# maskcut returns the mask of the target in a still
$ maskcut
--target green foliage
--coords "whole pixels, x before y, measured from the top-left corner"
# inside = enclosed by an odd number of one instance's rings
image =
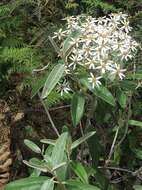
[[[70,144],[71,140],[69,141],[70,138],[67,132],[65,132],[60,135],[54,144],[54,145],[47,147],[47,150],[43,149],[41,152],[43,159],[39,159],[33,158],[28,162],[24,161],[25,164],[34,169],[38,169],[38,170],[46,173],[47,171],[52,177],[50,179],[47,177],[42,178],[42,176],[38,177],[32,177],[26,178],[22,180],[18,180],[14,182],[10,183],[6,186],[6,190],[12,190],[14,186],[20,190],[27,190],[27,186],[28,182],[30,187],[36,190],[38,188],[37,187],[41,189],[55,189],[53,184],[57,184],[57,188],[60,188],[64,190],[67,189],[66,185],[71,186],[78,189],[80,184],[81,188],[85,190],[85,188],[92,190],[94,189],[98,190],[100,189],[95,186],[91,185],[88,184],[88,179],[87,174],[85,171],[84,167],[80,164],[71,163],[71,155],[72,151],[71,148],[72,144]],[[39,154],[39,150],[40,150],[36,144],[30,141],[26,140],[25,141],[26,145],[32,150],[37,153]],[[68,172],[73,176],[72,170],[79,177],[79,181],[68,181]],[[85,141],[87,139],[85,138],[83,139],[82,139],[81,143]],[[86,176],[82,176],[83,172]],[[70,171],[67,171],[67,168],[69,168]],[[88,136],[88,138],[92,136],[86,135]],[[94,134],[92,131],[92,135]],[[83,179],[83,183],[81,182]],[[70,177],[71,180],[71,176]]]

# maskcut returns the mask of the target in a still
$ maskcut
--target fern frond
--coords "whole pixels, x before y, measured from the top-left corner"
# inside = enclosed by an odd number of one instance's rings
[[[121,10],[117,8],[113,5],[115,4],[112,4],[105,2],[101,0],[83,0],[84,4],[85,3],[89,10],[88,9],[89,13],[94,13],[94,10],[98,8],[100,8],[105,12],[111,12],[109,11],[113,12],[117,12]]]
[[[51,92],[48,97],[46,101],[47,106],[50,107],[54,106],[61,102],[66,102],[70,100],[72,96],[72,94],[70,93],[64,93],[62,97],[61,94],[57,92],[55,90]]]
[[[0,55],[0,57],[3,61],[7,62],[11,61],[13,65],[12,69],[14,70],[12,71],[27,72],[31,72],[33,69],[34,68],[39,64],[39,60],[37,56],[36,56],[34,51],[33,50],[33,49],[27,47],[21,48],[7,48],[7,47],[3,49]]]
[[[2,36],[3,38],[1,45],[3,48],[18,48],[26,46],[24,45],[26,44],[24,44],[22,39],[10,36],[8,37],[10,38],[6,38],[5,36]],[[0,34],[1,36],[1,32]]]
[[[35,4],[35,1],[33,0],[16,0],[12,1],[10,3],[4,4],[1,3],[0,8],[0,17],[7,16],[5,15],[10,16],[9,14],[10,14],[16,9],[20,7],[18,6],[29,4]]]

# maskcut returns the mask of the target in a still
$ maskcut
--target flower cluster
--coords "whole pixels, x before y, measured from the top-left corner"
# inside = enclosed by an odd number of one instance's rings
[[[128,15],[120,13],[118,14],[111,14],[107,16],[101,17],[97,19],[90,16],[83,16],[83,15],[75,17],[66,17],[67,23],[66,31],[61,29],[57,32],[56,32],[53,38],[57,38],[63,46],[64,40],[69,36],[73,36],[72,33],[76,33],[79,35],[73,35],[76,37],[70,37],[71,50],[67,58],[67,69],[72,71],[82,67],[87,71],[88,75],[88,80],[92,85],[93,89],[96,86],[100,86],[102,78],[106,78],[110,80],[118,79],[122,80],[125,76],[126,68],[128,60],[133,58],[139,44],[134,40],[132,38],[128,33],[133,29],[129,25]]]

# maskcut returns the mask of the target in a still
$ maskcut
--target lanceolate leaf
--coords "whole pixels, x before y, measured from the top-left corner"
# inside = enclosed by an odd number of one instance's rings
[[[56,141],[57,140],[47,139],[44,139],[40,140],[40,142],[46,144],[55,145]]]
[[[56,167],[63,162],[64,157],[65,153],[65,149],[68,136],[68,133],[66,132],[62,134],[57,140],[53,149],[51,157],[52,163],[54,168],[55,167]]]
[[[73,126],[76,126],[80,121],[83,115],[84,110],[85,98],[82,94],[78,93],[74,94],[74,95],[72,99],[71,108],[71,113],[73,124]]]
[[[102,99],[108,103],[113,106],[115,106],[115,100],[113,96],[109,90],[105,87],[101,85],[101,86],[97,88],[97,87],[93,90],[95,91],[93,91],[96,96]]]
[[[42,93],[41,98],[43,99],[47,98],[47,97],[54,88],[62,76],[64,72],[65,68],[63,64],[60,64],[56,65],[50,73],[45,83]]]
[[[88,176],[86,171],[85,170],[85,169],[82,164],[78,162],[79,163],[75,162],[72,162],[71,165],[71,167],[75,173],[80,179],[83,183],[88,183]]]
[[[23,163],[30,167],[41,171],[47,173],[45,172],[49,172],[49,169],[47,167],[47,163],[45,167],[45,164],[37,163],[31,161],[29,162],[25,160],[23,160]]]
[[[36,177],[31,177],[25,178],[18,180],[17,180],[6,185],[5,190],[39,190],[44,182],[49,178],[44,176],[43,176],[40,176]]]
[[[33,151],[39,154],[41,153],[41,149],[33,142],[29,140],[25,139],[24,141],[25,145],[31,149]]]
[[[86,134],[82,137],[72,143],[71,148],[72,149],[76,148],[78,146],[85,141],[91,137],[97,132],[94,131],[92,132],[90,132]]]
[[[105,87],[102,85],[98,86],[100,87],[95,87],[93,90],[90,84],[86,78],[83,78],[79,81],[87,88],[98,97],[100,98],[109,104],[113,106],[115,106],[116,102],[115,104],[115,100],[113,96],[109,90]]]
[[[141,121],[133,120],[129,120],[129,123],[128,121],[129,125],[135,126],[139,126],[138,127],[142,128],[142,122]]]

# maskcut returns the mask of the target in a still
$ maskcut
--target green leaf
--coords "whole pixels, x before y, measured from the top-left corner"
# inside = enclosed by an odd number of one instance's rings
[[[80,78],[80,82],[93,93],[98,97],[100,98],[109,104],[113,106],[114,106],[116,105],[115,100],[113,96],[109,90],[105,87],[102,85],[98,87],[94,87],[96,88],[92,89],[91,85],[86,78],[82,78],[81,80]]]
[[[43,163],[41,165],[41,161],[40,163],[38,162],[32,161],[32,160],[28,162],[29,161],[23,160],[23,163],[30,167],[41,171],[47,173],[45,172],[49,172],[49,168],[48,168],[47,164]]]
[[[54,88],[62,76],[64,72],[65,68],[63,64],[60,64],[56,65],[50,73],[45,83],[42,93],[41,98],[43,99],[47,98],[47,97]]]
[[[62,163],[58,165],[54,168],[51,170],[54,171],[52,170],[56,171],[56,174],[61,181],[65,181],[68,175],[68,161],[69,161],[66,155],[64,155],[63,162]]]
[[[133,186],[134,190],[142,190],[142,185],[135,185]]]
[[[40,140],[40,142],[46,144],[55,145],[56,141],[57,140],[49,139],[44,139]]]
[[[118,91],[117,94],[117,99],[119,103],[122,108],[125,108],[127,104],[127,98],[126,94],[122,91]]]
[[[97,88],[97,87],[93,90],[95,91],[93,91],[96,96],[102,99],[109,104],[113,106],[115,106],[115,100],[113,96],[109,90],[105,87],[101,85],[101,86]]]
[[[52,163],[54,168],[55,167],[56,167],[63,162],[64,157],[65,153],[65,149],[68,136],[68,133],[66,132],[62,134],[61,134],[59,138],[57,140],[53,149],[51,157]]]
[[[79,163],[75,162],[73,162],[72,161],[71,166],[72,169],[75,173],[80,179],[83,183],[88,183],[88,176],[86,171],[82,164],[78,162]]]
[[[15,180],[15,181],[10,183],[6,185],[5,190],[38,190],[40,189],[42,184],[49,178],[44,176],[39,176],[37,177],[32,177],[24,178],[19,180]]]
[[[71,104],[71,113],[73,124],[73,126],[76,126],[80,121],[83,115],[84,110],[85,98],[84,96],[79,93],[75,93],[73,96]]]
[[[72,149],[76,148],[78,146],[85,141],[91,137],[97,132],[94,131],[92,132],[90,132],[86,134],[82,137],[72,143],[71,148]]]
[[[133,120],[129,120],[128,124],[129,122],[129,125],[135,126],[142,127],[142,122],[140,121]]]
[[[54,188],[54,183],[53,179],[51,179],[46,181],[45,181],[40,190],[53,190]]]
[[[33,142],[29,140],[25,139],[24,142],[26,146],[36,153],[40,154],[41,153],[41,149]]]
[[[52,170],[56,170],[56,174],[61,181],[65,180],[66,176],[67,169],[67,165],[65,163],[67,162],[67,158],[66,153],[65,151],[68,137],[68,133],[66,131],[64,134],[63,132],[57,140],[54,147],[53,146],[53,150],[51,156],[52,166]]]
[[[71,185],[71,189],[73,186],[75,190],[76,187],[78,190],[101,190],[101,189],[95,186],[87,184],[82,183],[75,180],[68,180],[70,181],[66,181],[66,183],[69,187],[69,190]]]

